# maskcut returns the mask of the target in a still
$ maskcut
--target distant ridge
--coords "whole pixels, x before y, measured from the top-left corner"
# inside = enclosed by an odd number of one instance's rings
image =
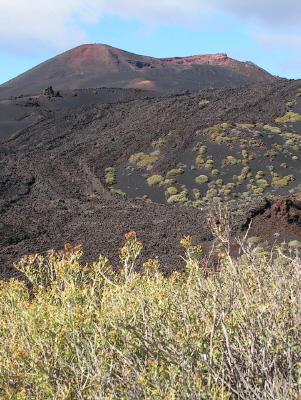
[[[233,87],[262,82],[270,82],[277,79],[266,71],[251,62],[243,62],[232,59],[225,54],[203,55],[184,57],[158,58],[138,55],[102,44],[86,44],[72,49],[45,62],[9,81],[0,86],[0,97],[17,96],[21,94],[36,94],[51,85],[58,90],[63,90],[102,87],[137,88],[153,90],[163,93],[175,93],[188,90],[195,91],[206,88]]]

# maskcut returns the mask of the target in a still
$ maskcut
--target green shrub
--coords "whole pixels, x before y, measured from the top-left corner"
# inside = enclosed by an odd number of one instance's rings
[[[208,220],[222,246],[217,256],[220,267],[209,274],[204,269],[208,264],[200,246],[194,245],[191,236],[181,240],[186,268],[185,272],[162,276],[158,259],[150,259],[143,264],[140,275],[136,273],[137,263],[143,247],[133,231],[129,233],[120,252],[120,270],[114,273],[108,260],[104,257],[92,264],[81,263],[82,250],[68,245],[62,253],[50,252],[46,258],[38,255],[23,258],[17,267],[32,282],[32,294],[23,282],[14,280],[0,283],[1,338],[0,359],[0,394],[3,399],[177,399],[185,400],[229,399],[300,399],[301,307],[300,303],[301,281],[300,257],[296,256],[286,257],[280,247],[272,254],[252,246],[242,246],[242,256],[236,259],[231,258],[227,249],[227,227],[217,223],[216,218]]]
[[[281,133],[281,129],[279,127],[275,127],[270,125],[264,125],[264,129],[271,132],[276,134],[280,134]]]
[[[227,156],[225,160],[224,159],[224,164],[227,165],[236,165],[241,161],[239,160],[233,156]]]
[[[249,155],[248,150],[247,152],[244,148],[241,153],[244,159],[248,159],[249,157]]]
[[[172,195],[167,199],[167,203],[170,204],[182,204],[187,202],[188,200],[188,195],[186,191],[183,191],[177,194],[173,195]]]
[[[198,200],[201,198],[201,193],[199,189],[193,189],[192,192],[195,199]]]
[[[294,176],[292,175],[285,176],[283,177],[279,177],[278,174],[273,174],[273,178],[272,183],[275,187],[280,188],[286,187],[288,185],[295,180]]]
[[[198,149],[199,154],[203,155],[203,154],[207,153],[207,146],[203,145]]]
[[[235,184],[233,182],[229,182],[224,186],[228,189],[233,190],[235,188]]]
[[[255,125],[251,123],[237,123],[236,126],[237,128],[242,129],[251,129],[255,128]]]
[[[152,143],[152,147],[157,150],[161,148],[166,142],[164,138],[160,138],[158,139],[153,141]]]
[[[293,249],[301,249],[301,242],[297,240],[292,240],[294,241],[290,241],[288,244],[289,247]]]
[[[199,107],[202,109],[207,107],[210,103],[210,101],[206,100],[201,100],[199,103]]]
[[[209,133],[214,135],[215,134],[219,134],[223,132],[223,127],[222,127],[219,125],[215,125],[215,126],[208,128],[208,131]]]
[[[240,176],[238,176],[238,180],[241,182],[245,180],[249,177],[250,177],[251,173],[251,170],[249,166],[244,166],[242,170]]]
[[[166,179],[163,181],[161,185],[164,186],[170,186],[174,184],[175,183],[175,179],[173,178],[169,178],[171,179]]]
[[[117,183],[116,171],[115,168],[111,167],[107,168],[106,167],[105,174],[105,181],[108,186],[111,186]]]
[[[120,189],[111,188],[111,193],[115,194],[119,196],[126,197],[126,193]]]
[[[192,202],[192,206],[195,208],[201,208],[203,205],[202,201],[199,199],[197,200],[196,200]]]
[[[201,175],[195,178],[195,182],[199,184],[204,184],[209,182],[209,178],[205,175]]]
[[[168,171],[166,176],[168,177],[166,178],[174,178],[184,173],[184,169],[181,165],[180,167],[175,168]]]
[[[296,99],[295,99],[291,101],[286,103],[286,107],[289,109],[294,108],[297,103]]]
[[[148,176],[147,181],[148,185],[151,186],[157,185],[163,182],[164,180],[163,176],[159,175],[153,175],[149,177]]]
[[[168,187],[165,193],[166,193],[167,196],[175,195],[178,194],[178,189],[175,187]]]
[[[208,159],[205,164],[204,167],[205,168],[210,171],[213,170],[214,165],[214,161],[212,159]]]
[[[258,195],[264,193],[264,190],[266,186],[262,186],[264,187],[254,187],[253,189],[253,193]]]
[[[147,168],[149,169],[158,161],[159,157],[157,153],[146,154],[142,152],[132,155],[129,159],[129,162],[133,164],[136,164],[138,168],[142,169]]]
[[[145,155],[144,157],[140,159],[137,163],[137,167],[141,169],[148,168],[148,167],[152,167],[158,159],[158,157],[154,155]]]
[[[205,160],[202,155],[198,155],[196,159],[196,163],[199,167],[200,166],[205,164]]]
[[[291,112],[292,111],[288,112],[282,117],[276,119],[275,122],[278,123],[283,124],[288,123],[292,123],[301,121],[301,115],[297,113]]]
[[[224,187],[220,190],[220,194],[227,196],[231,194],[232,192],[232,190],[228,188]]]
[[[133,154],[129,158],[129,162],[133,164],[137,164],[137,162],[139,162],[145,155],[145,153],[141,152]]]
[[[266,179],[260,178],[259,180],[258,178],[256,182],[259,187],[264,188],[268,187],[269,185],[268,181]]]
[[[207,199],[208,198],[212,198],[216,196],[217,196],[218,192],[217,189],[213,188],[209,188],[206,194]]]
[[[260,170],[258,171],[257,171],[256,175],[256,179],[259,179],[264,177],[265,176],[265,172]]]

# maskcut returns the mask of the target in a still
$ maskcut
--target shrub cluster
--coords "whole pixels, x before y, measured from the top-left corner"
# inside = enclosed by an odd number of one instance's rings
[[[162,276],[157,258],[147,261],[140,272],[136,271],[138,258],[143,248],[134,231],[126,235],[124,246],[120,250],[120,272],[113,272],[108,260],[102,257],[92,265],[81,264],[82,249],[67,245],[64,252],[50,252],[46,258],[38,255],[23,258],[17,266],[33,285],[31,291],[20,281],[1,282],[0,290],[1,336],[0,359],[0,397],[4,399],[269,399],[300,399],[301,393],[301,274],[300,261],[296,248],[285,254],[281,249],[271,253],[262,250],[259,243],[250,243],[246,240],[241,243],[242,256],[236,260],[230,257],[228,249],[228,231],[219,224],[211,223],[220,240],[219,269],[209,274],[205,271],[206,259],[202,254],[202,247],[193,245],[191,237],[184,238],[181,243],[185,251],[186,272]]]

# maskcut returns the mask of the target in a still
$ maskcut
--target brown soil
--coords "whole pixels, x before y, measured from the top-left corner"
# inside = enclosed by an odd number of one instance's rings
[[[260,205],[252,209],[249,213],[247,220],[243,225],[243,231],[250,225],[250,235],[258,236],[262,237],[270,242],[278,241],[279,242],[297,239],[297,240],[301,240],[301,200],[294,198],[282,198],[272,201],[266,200]]]

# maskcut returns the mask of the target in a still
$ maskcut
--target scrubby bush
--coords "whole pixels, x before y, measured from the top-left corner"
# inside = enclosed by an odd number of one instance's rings
[[[208,176],[204,175],[201,175],[195,178],[195,182],[199,184],[204,184],[209,182],[209,180]]]
[[[208,127],[208,132],[213,135],[214,135],[218,134],[217,135],[223,132],[223,128],[219,125],[214,125],[216,126],[213,126],[209,128]]]
[[[159,138],[159,139],[152,141],[152,147],[157,150],[164,146],[164,145],[166,142],[164,138]]]
[[[167,195],[165,196],[170,196],[178,194],[178,189],[175,187],[168,187],[165,193]]]
[[[285,254],[281,248],[274,253],[258,250],[259,238],[241,243],[242,257],[235,259],[231,258],[228,249],[230,226],[223,224],[225,215],[221,214],[209,222],[220,244],[218,271],[207,274],[205,269],[206,259],[202,255],[202,248],[193,244],[191,236],[180,241],[185,251],[186,271],[165,277],[159,272],[160,264],[156,258],[145,262],[140,273],[136,272],[137,262],[143,247],[134,232],[127,233],[124,246],[120,250],[120,271],[114,273],[108,260],[102,257],[92,265],[81,264],[82,250],[67,245],[64,253],[50,252],[46,258],[38,255],[23,258],[17,266],[32,283],[32,292],[20,281],[2,282],[0,289],[1,334],[0,361],[0,396],[4,399],[243,399],[299,399],[301,394],[300,378],[301,374],[301,304],[299,300],[301,288],[301,269],[297,249]]]
[[[142,169],[146,168],[151,169],[152,167],[156,162],[159,158],[158,153],[154,152],[150,154],[146,154],[142,152],[132,155],[129,159],[129,162],[136,165],[138,168]]]
[[[213,169],[214,165],[214,160],[210,159],[207,159],[206,164],[205,162],[204,168],[210,171]]]
[[[203,145],[198,149],[199,154],[203,155],[203,154],[207,153],[207,146]]]
[[[219,175],[220,173],[221,172],[217,169],[213,169],[211,172],[212,175],[215,176]]]
[[[182,192],[170,196],[167,201],[168,204],[182,204],[187,202],[188,200],[188,196],[187,191],[182,191]]]
[[[210,103],[210,101],[206,100],[201,100],[199,103],[199,107],[202,109],[206,108]]]
[[[111,188],[111,193],[115,194],[119,196],[126,197],[126,194],[123,190],[119,189]]]
[[[217,189],[216,189],[212,187],[213,188],[208,189],[206,195],[207,198],[211,198],[217,196],[218,192]]]
[[[193,195],[196,200],[199,200],[201,197],[202,196],[200,190],[195,188],[192,190]]]
[[[237,128],[242,129],[251,129],[255,128],[255,125],[251,123],[238,123],[236,124]]]
[[[276,134],[279,133],[279,134],[281,133],[281,129],[278,127],[273,126],[269,125],[264,125],[264,129],[268,131]]]
[[[289,247],[296,249],[301,249],[301,242],[297,240],[292,240],[294,241],[290,241],[288,244]]]
[[[223,122],[225,123],[220,124],[221,128],[225,130],[230,129],[231,128],[231,124],[227,122]]]
[[[149,177],[148,176],[147,181],[148,185],[151,186],[157,185],[163,182],[164,180],[163,176],[159,175],[153,175]]]
[[[174,168],[168,171],[166,176],[168,177],[166,178],[174,178],[184,173],[184,168],[182,166],[178,166],[180,167]]]
[[[196,163],[198,166],[203,165],[205,164],[205,160],[201,154],[199,154],[196,159]]]
[[[264,188],[268,187],[269,185],[268,181],[267,180],[263,178],[258,178],[256,182],[259,187]]]
[[[286,103],[286,107],[289,111],[290,110],[295,107],[297,103],[296,99],[293,100]]]
[[[273,177],[272,184],[276,187],[281,188],[285,187],[295,180],[294,176],[292,175],[288,175],[283,177],[279,177],[279,175],[275,173],[274,172]]]
[[[105,174],[105,181],[108,186],[111,186],[117,183],[117,179],[116,172],[115,168],[111,167],[107,168],[106,167]]]
[[[275,122],[283,124],[286,123],[292,123],[301,121],[301,115],[297,113],[291,112],[292,111],[288,112],[282,117],[277,118],[275,121]]]
[[[241,161],[239,160],[233,156],[229,155],[229,157],[228,155],[224,161],[224,165],[236,165]]]

